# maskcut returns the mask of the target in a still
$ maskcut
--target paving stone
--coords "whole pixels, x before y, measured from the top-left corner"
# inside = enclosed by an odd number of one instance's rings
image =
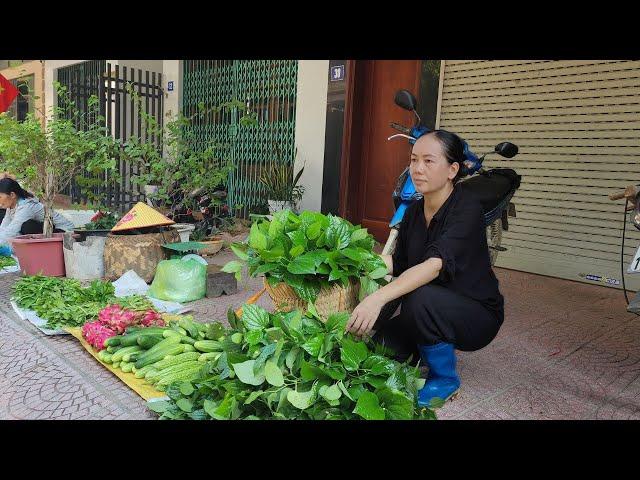
[[[72,405],[72,406],[65,408],[64,411],[65,415],[67,413],[72,414],[78,410],[78,409],[77,405]]]

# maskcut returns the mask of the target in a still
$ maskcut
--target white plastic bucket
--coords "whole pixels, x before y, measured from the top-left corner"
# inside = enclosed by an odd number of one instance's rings
[[[191,232],[195,230],[195,225],[189,224],[175,224],[170,226],[177,230],[180,236],[180,242],[189,242]]]

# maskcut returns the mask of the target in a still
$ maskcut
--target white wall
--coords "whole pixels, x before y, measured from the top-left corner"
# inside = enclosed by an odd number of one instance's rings
[[[305,186],[305,192],[300,205],[300,210],[321,210],[326,116],[329,60],[299,60],[298,68],[295,137],[297,152],[295,163],[295,174],[304,165],[305,170],[299,182]],[[323,179],[327,181],[336,181],[331,179]]]
[[[136,69],[140,69],[144,71],[154,72],[159,73],[163,73],[163,60],[118,60],[117,63],[120,66],[126,66],[128,69],[132,67]]]
[[[165,90],[164,108],[165,116],[165,121],[169,120],[169,117],[176,116],[181,109],[182,89],[182,75],[183,61],[179,60],[164,60],[162,68],[163,74],[163,87]],[[174,91],[168,91],[168,82],[173,80],[174,86]]]

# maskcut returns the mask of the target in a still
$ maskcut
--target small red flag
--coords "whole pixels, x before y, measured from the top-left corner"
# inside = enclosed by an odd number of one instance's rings
[[[19,92],[17,88],[8,80],[0,74],[0,113],[7,111],[17,96]]]

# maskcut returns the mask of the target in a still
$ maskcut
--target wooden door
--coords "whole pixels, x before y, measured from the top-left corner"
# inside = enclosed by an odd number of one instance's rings
[[[388,224],[394,212],[391,195],[399,175],[409,162],[411,147],[406,140],[398,139],[387,141],[388,137],[396,132],[389,126],[390,122],[396,122],[411,127],[415,120],[413,114],[395,106],[394,99],[397,90],[404,88],[418,95],[421,60],[370,60],[355,63],[350,122],[350,144],[348,150],[347,168],[342,172],[346,174],[341,200],[341,213],[353,223],[368,228],[378,241],[385,242],[389,232]]]

